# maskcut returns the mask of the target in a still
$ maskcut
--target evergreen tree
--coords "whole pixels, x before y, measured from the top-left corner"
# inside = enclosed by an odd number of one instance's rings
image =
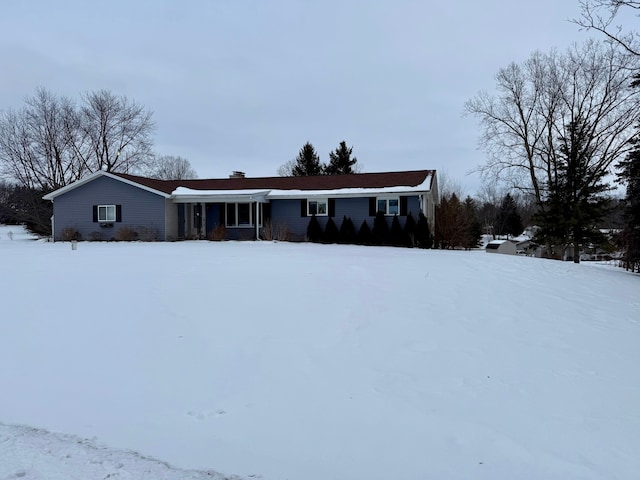
[[[503,199],[498,213],[497,224],[497,235],[515,236],[520,235],[523,231],[523,227],[517,204],[514,198],[508,192]]]
[[[339,234],[339,242],[345,244],[352,244],[356,242],[356,234],[354,225],[352,221],[349,217],[344,216],[340,229]]]
[[[291,171],[291,176],[309,176],[322,175],[324,172],[324,168],[320,161],[320,159],[315,149],[311,143],[307,142],[300,150]]]
[[[433,244],[433,240],[430,229],[428,220],[427,219],[422,212],[420,212],[416,226],[415,231],[415,240],[418,247],[428,249],[432,248]]]
[[[405,238],[407,242],[407,246],[412,247],[416,245],[416,223],[411,212],[408,213],[404,228]]]
[[[309,222],[307,229],[307,240],[311,242],[323,242],[323,231],[320,225],[316,216],[312,215]]]
[[[337,243],[339,236],[339,232],[335,223],[332,217],[329,217],[325,226],[323,242],[328,243]]]
[[[626,184],[626,189],[624,217],[624,227],[622,233],[622,242],[624,250],[624,255],[623,260],[625,268],[628,270],[640,272],[640,131],[639,135],[634,142],[634,148],[625,159],[618,164],[620,181]]]
[[[374,222],[372,232],[372,245],[386,245],[390,243],[390,233],[386,218],[383,212],[379,211],[375,215]]]
[[[451,193],[450,197],[444,196],[441,198],[440,203],[436,208],[435,244],[439,248],[446,249],[450,249],[464,246],[465,233],[467,228],[466,221],[466,214],[463,206],[455,193]]]
[[[53,207],[51,202],[42,199],[43,195],[49,193],[49,191],[40,189],[11,184],[0,180],[0,224],[22,224],[26,226],[28,230],[34,233],[47,236],[51,234],[51,217],[53,213]]]
[[[464,202],[465,216],[465,229],[463,245],[464,249],[470,249],[478,247],[480,239],[482,235],[482,229],[480,221],[478,219],[478,209],[475,201],[468,195]]]
[[[608,210],[608,199],[602,194],[610,189],[603,181],[606,171],[592,166],[590,161],[593,154],[590,148],[590,134],[588,122],[579,119],[567,125],[565,136],[561,137],[560,157],[558,161],[558,169],[555,178],[547,184],[547,198],[542,202],[541,209],[536,218],[541,228],[537,234],[537,239],[551,245],[556,245],[565,250],[569,245],[573,245],[573,259],[576,264],[580,261],[580,246],[590,243],[598,244],[604,240],[599,228],[599,223]]]
[[[364,219],[359,230],[356,237],[356,243],[360,245],[370,245],[372,242],[372,237],[371,230],[367,223]]]
[[[347,147],[346,142],[342,141],[337,149],[329,153],[330,160],[329,163],[325,168],[326,175],[340,175],[356,173],[357,167],[356,168],[357,158],[355,157],[351,158],[353,147]]]
[[[404,232],[399,222],[398,216],[394,215],[391,225],[390,232],[390,241],[391,245],[396,246],[407,246],[407,241]]]

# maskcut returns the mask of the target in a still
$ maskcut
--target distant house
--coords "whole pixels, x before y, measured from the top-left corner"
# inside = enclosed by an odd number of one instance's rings
[[[515,243],[509,240],[491,240],[486,246],[486,253],[497,253],[504,254],[515,255],[517,248]]]
[[[52,228],[54,240],[66,239],[65,231],[75,231],[84,239],[117,239],[117,232],[124,228],[143,232],[157,240],[170,241],[187,238],[204,238],[216,228],[223,227],[228,239],[264,239],[264,226],[275,225],[286,230],[291,240],[304,240],[310,217],[315,216],[323,228],[329,218],[333,217],[338,227],[344,216],[350,217],[357,229],[365,219],[372,226],[374,217],[378,211],[383,212],[390,222],[396,214],[403,225],[410,212],[416,220],[419,213],[424,213],[433,232],[435,207],[439,195],[435,170],[408,171],[327,176],[248,178],[241,172],[236,172],[228,178],[188,180],[160,180],[126,174],[99,171],[43,197],[53,202]]]

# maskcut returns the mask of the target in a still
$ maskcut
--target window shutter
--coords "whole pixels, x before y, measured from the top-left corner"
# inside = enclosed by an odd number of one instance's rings
[[[219,205],[218,203],[219,213],[219,224],[223,226],[227,225],[226,224],[226,210],[225,203],[220,203]]]
[[[98,207],[97,205],[93,205],[93,222],[98,222]]]
[[[120,205],[116,205],[116,222],[122,222],[122,206]]]
[[[376,197],[369,197],[369,216],[375,216],[376,214]]]
[[[305,199],[301,199],[301,217],[306,217],[307,215],[307,200]]]
[[[331,198],[329,199],[328,200],[328,216],[331,217],[335,217],[335,199]]]
[[[271,208],[270,203],[264,203],[262,204],[263,216],[263,222],[264,222],[271,219]]]
[[[400,216],[407,216],[407,200],[408,200],[406,196],[402,196],[399,198],[400,206]]]

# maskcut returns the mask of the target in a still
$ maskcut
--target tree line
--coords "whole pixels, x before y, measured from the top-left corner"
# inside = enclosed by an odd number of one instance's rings
[[[26,98],[23,107],[0,112],[0,177],[4,179],[0,184],[0,222],[24,223],[36,233],[47,234],[50,230],[51,204],[42,200],[43,195],[67,185],[99,170],[137,174],[163,179],[196,178],[196,174],[187,159],[177,156],[159,155],[153,151],[153,135],[155,128],[151,111],[124,96],[119,96],[105,89],[83,94],[77,102],[67,97],[57,95],[43,88],[38,88],[34,95]]]
[[[611,208],[611,193],[616,181],[626,186],[626,253],[629,264],[638,267],[640,260],[634,250],[638,234],[637,191],[634,183],[640,123],[640,59],[637,33],[611,30],[616,15],[624,8],[638,9],[640,2],[612,0],[585,0],[580,2],[582,16],[574,22],[585,28],[598,31],[606,35],[608,41],[600,42],[592,39],[575,44],[564,51],[535,52],[523,63],[512,63],[497,72],[495,93],[480,92],[465,104],[466,113],[478,117],[481,128],[480,141],[488,156],[486,163],[477,167],[487,182],[501,182],[509,188],[529,197],[536,207],[534,222],[540,227],[536,239],[550,248],[572,251],[574,262],[580,262],[580,248],[603,239],[599,226]]]
[[[329,153],[329,159],[328,163],[322,163],[318,154],[315,148],[310,142],[306,142],[300,150],[296,158],[287,162],[278,169],[279,176],[304,176],[327,175],[340,175],[358,173],[360,172],[360,166],[356,157],[352,157],[353,147],[348,147],[345,141],[341,141],[338,147]]]

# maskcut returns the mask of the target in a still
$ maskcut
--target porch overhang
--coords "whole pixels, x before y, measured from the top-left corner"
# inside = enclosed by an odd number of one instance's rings
[[[263,203],[268,202],[267,196],[271,190],[196,190],[180,187],[172,192],[171,198],[174,203],[248,203],[256,202]]]

